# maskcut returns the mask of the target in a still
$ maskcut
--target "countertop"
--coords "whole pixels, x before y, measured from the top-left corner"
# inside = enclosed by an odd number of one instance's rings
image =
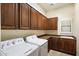
[[[47,39],[51,37],[60,38],[71,39],[76,39],[76,37],[75,36],[63,35],[57,35],[49,34],[45,34],[43,35],[37,36],[42,39]]]

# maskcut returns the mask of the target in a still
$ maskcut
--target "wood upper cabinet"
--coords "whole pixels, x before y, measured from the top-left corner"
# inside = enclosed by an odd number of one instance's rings
[[[39,12],[38,14],[38,29],[41,30],[42,30],[42,16]]]
[[[48,26],[48,20],[45,16],[45,30],[49,30],[48,29],[49,24]]]
[[[30,29],[30,6],[27,4],[20,4],[20,29]]]
[[[31,8],[31,29],[37,29],[38,27],[38,12],[33,8]]]
[[[41,29],[44,30],[45,29],[44,25],[45,26],[44,20],[46,19],[42,16],[41,21],[41,26],[42,24]]]
[[[12,3],[2,3],[1,6],[1,28],[4,29],[13,29],[18,28],[18,24],[17,26],[18,22],[18,4]]]
[[[47,18],[39,13],[38,14],[38,29],[41,30],[47,30],[48,29],[47,26],[48,28],[47,24],[48,26],[48,22]]]
[[[49,24],[49,28],[47,29],[52,30],[57,30],[57,29],[58,17],[52,17],[54,18],[49,18],[49,22],[48,20]]]
[[[43,30],[47,30],[48,28],[48,23],[47,18],[43,16],[42,19],[42,28]]]
[[[1,28],[4,29],[26,29],[39,30],[57,30],[57,20],[58,18],[57,17],[53,18],[50,18],[48,21],[48,18],[47,18],[39,12],[27,4],[25,3],[19,3],[21,4],[15,3],[2,3],[1,6]]]

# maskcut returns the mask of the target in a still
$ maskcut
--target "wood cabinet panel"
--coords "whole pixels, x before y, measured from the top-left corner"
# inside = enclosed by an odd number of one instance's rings
[[[62,39],[58,38],[57,43],[57,50],[63,51],[64,47],[64,43]]]
[[[42,28],[43,30],[47,30],[48,28],[48,21],[46,17],[42,16],[42,22],[41,20]]]
[[[31,8],[31,29],[37,29],[38,25],[38,12],[33,8]]]
[[[42,16],[39,12],[38,15],[38,30],[42,30]]]
[[[57,29],[58,17],[52,17],[54,18],[49,18],[49,28],[47,29],[52,30],[57,30]]]
[[[46,18],[42,19],[44,20],[44,24],[43,27],[46,31],[47,29],[47,24],[48,26],[47,21],[47,19]]]
[[[27,4],[20,4],[20,29],[30,29],[30,6]]]
[[[18,5],[14,3],[2,3],[1,6],[1,28],[4,29],[13,29],[18,27],[17,23],[18,25]]]
[[[58,39],[56,38],[50,37],[48,40],[48,49],[58,50],[57,49],[57,45]]]
[[[66,39],[64,39],[63,43],[64,41],[64,48],[65,52],[67,52],[68,54],[68,52],[75,55],[76,53],[76,40]]]
[[[42,29],[45,30],[45,17],[42,17]]]

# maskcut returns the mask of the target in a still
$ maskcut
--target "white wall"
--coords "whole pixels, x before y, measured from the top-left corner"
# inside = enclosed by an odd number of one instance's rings
[[[41,35],[46,33],[45,32],[44,30],[1,30],[1,40],[6,40],[14,38],[23,37],[24,37],[31,35],[35,35],[33,34],[37,35]]]
[[[27,3],[34,8],[41,13],[46,16],[46,15],[45,11],[41,8],[35,3]]]
[[[52,10],[51,11],[47,13],[47,17],[49,18],[54,17],[58,17],[58,34],[60,34],[61,30],[61,21],[64,20],[73,20],[74,10],[74,4],[66,6],[65,7]]]
[[[45,30],[45,34],[52,34],[57,35],[58,34],[57,30]]]
[[[52,30],[47,31],[49,30],[1,30],[1,38],[2,42],[4,40],[12,39],[12,38],[25,37],[31,35],[35,35],[33,34],[37,35],[48,34],[57,34],[57,32]]]
[[[75,17],[73,21],[73,33],[77,38],[77,54],[79,57],[79,4],[75,4]]]

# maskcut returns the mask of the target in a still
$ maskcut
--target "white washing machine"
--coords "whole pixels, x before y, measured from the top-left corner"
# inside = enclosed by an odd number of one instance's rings
[[[39,47],[38,51],[39,49],[38,55],[41,56],[47,56],[48,54],[48,40],[44,39],[41,39],[36,36],[37,35],[34,35],[26,37],[26,42],[39,46]]]
[[[17,39],[13,39],[5,41],[0,42],[0,56],[38,56],[38,52],[40,52],[38,50],[39,46],[31,44],[32,43],[27,43],[22,39],[24,38],[15,38]]]

